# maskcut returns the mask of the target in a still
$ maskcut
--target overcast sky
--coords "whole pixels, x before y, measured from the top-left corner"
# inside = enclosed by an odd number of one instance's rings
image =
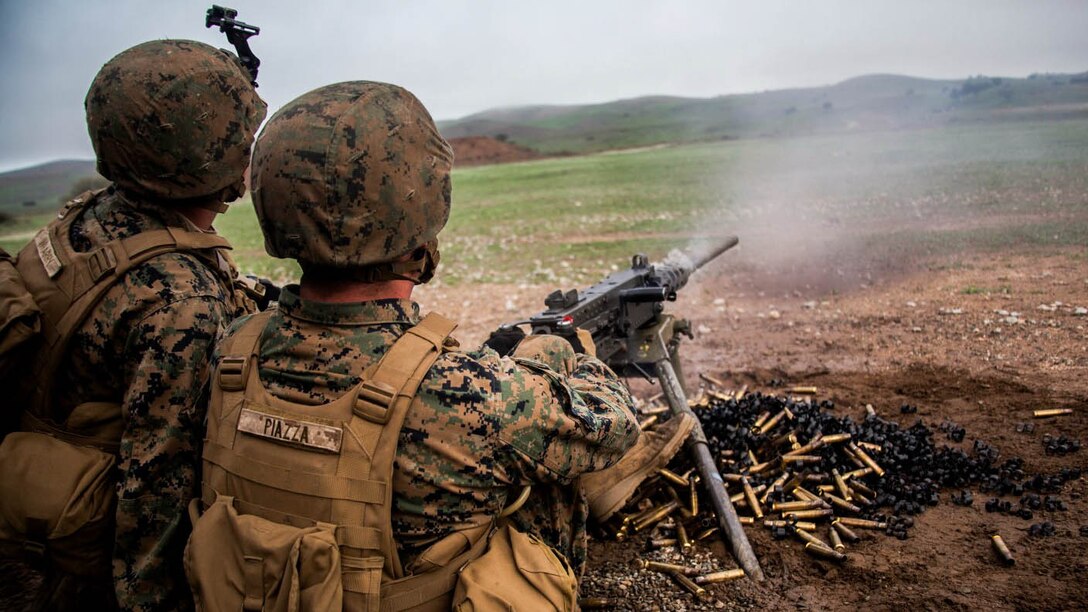
[[[261,62],[259,91],[273,111],[300,93],[331,82],[361,79],[387,81],[406,86],[421,98],[437,119],[451,119],[495,107],[532,104],[578,104],[657,94],[699,97],[833,83],[867,73],[892,73],[939,78],[961,78],[971,75],[1025,76],[1034,72],[1080,72],[1088,70],[1088,0],[838,0],[834,1],[624,0],[310,0],[220,0],[239,10],[239,19],[262,28],[250,44]],[[93,158],[84,123],[82,103],[89,84],[102,64],[123,49],[152,38],[190,38],[229,48],[223,34],[202,27],[209,1],[91,0],[0,0],[0,171],[64,157]]]

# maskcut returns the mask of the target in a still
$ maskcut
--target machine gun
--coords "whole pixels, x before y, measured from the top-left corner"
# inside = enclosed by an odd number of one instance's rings
[[[239,59],[250,75],[253,86],[257,87],[257,77],[260,61],[252,52],[248,43],[248,38],[259,34],[260,28],[237,20],[237,10],[214,5],[206,13],[205,28],[219,27],[220,31],[226,34],[228,40],[236,49]]]
[[[526,320],[504,325],[495,334],[500,334],[527,323],[534,334],[553,334],[576,340],[575,330],[580,328],[590,332],[596,346],[597,356],[620,375],[638,374],[650,379],[654,373],[660,382],[664,396],[674,416],[686,413],[695,418],[688,404],[679,373],[679,346],[682,334],[691,335],[689,323],[664,313],[664,301],[673,301],[692,273],[738,243],[737,237],[731,236],[714,243],[708,248],[688,254],[674,252],[662,262],[650,264],[645,254],[633,256],[631,268],[614,273],[584,291],[555,291],[545,299],[546,310]],[[732,554],[751,579],[762,581],[763,573],[727,494],[723,480],[710,453],[706,437],[696,417],[696,425],[686,443],[715,510],[721,531]]]

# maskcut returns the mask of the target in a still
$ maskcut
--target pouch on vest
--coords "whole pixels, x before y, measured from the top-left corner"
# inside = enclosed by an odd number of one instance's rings
[[[200,517],[196,517],[198,500],[193,500],[189,508],[195,526],[184,553],[184,563],[198,610],[210,610],[288,612],[342,610],[341,556],[332,525],[324,524],[303,528],[272,522],[254,515],[240,514],[235,510],[233,497],[221,496]]]
[[[41,310],[28,290],[21,276],[15,266],[14,258],[5,251],[0,248],[0,381],[7,381],[21,364],[25,363],[28,341],[41,332]],[[9,407],[3,407],[5,414],[17,411]]]
[[[0,544],[9,556],[26,555],[49,559],[53,566],[68,573],[92,577],[109,577],[111,573],[113,523],[115,500],[114,455],[94,448],[74,445],[45,434],[33,432],[16,432],[8,435],[0,445]]]
[[[546,544],[534,536],[519,531],[507,524],[496,530],[491,536],[487,550],[483,555],[467,564],[461,571],[454,595],[454,610],[461,612],[477,612],[499,610],[555,610],[567,612],[577,609],[577,580],[568,564]]]

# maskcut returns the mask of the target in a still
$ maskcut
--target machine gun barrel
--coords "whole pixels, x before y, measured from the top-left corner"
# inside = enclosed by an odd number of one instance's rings
[[[739,240],[737,236],[729,236],[707,249],[697,251],[694,253],[689,254],[694,270],[699,269],[725,252],[738,244]]]

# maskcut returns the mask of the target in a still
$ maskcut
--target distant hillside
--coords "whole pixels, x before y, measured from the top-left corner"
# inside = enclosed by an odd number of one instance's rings
[[[0,174],[0,212],[11,214],[56,209],[61,198],[68,194],[74,183],[81,178],[97,176],[95,162],[88,160],[60,160],[28,168],[8,172]]]
[[[863,131],[920,127],[959,122],[1088,117],[1088,72],[1079,75],[1049,74],[1020,78],[975,77],[964,80],[935,80],[892,75],[873,75],[854,78],[832,86],[721,96],[710,99],[654,96],[590,105],[568,106],[534,106],[489,110],[457,120],[440,122],[439,127],[446,138],[490,136],[525,146],[546,154],[588,152],[669,142],[685,142],[769,136],[785,136],[844,131]]]
[[[460,167],[524,161],[538,158],[542,156],[535,151],[490,137],[468,137],[464,138],[451,138],[449,142],[454,151],[454,162],[456,167]]]

